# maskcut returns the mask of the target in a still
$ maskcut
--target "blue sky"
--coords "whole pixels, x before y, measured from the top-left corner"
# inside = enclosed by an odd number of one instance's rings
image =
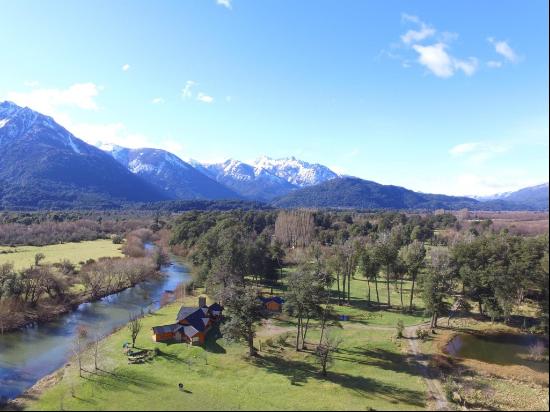
[[[473,1],[253,0],[103,1],[0,1],[0,37],[3,43],[0,55],[0,100],[9,99],[49,114],[76,135],[91,143],[110,142],[132,147],[152,146],[169,149],[183,158],[211,162],[234,158],[249,162],[262,155],[274,157],[295,156],[307,161],[322,163],[340,172],[387,184],[403,185],[414,190],[453,194],[487,194],[510,190],[548,181],[548,3],[542,0],[485,2]]]

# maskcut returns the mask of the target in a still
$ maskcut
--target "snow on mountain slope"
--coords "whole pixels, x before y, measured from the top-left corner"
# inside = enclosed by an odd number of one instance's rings
[[[0,127],[2,130],[2,136],[0,136],[0,145],[7,144],[24,135],[35,130],[39,130],[50,139],[57,143],[69,148],[76,153],[81,154],[87,151],[88,145],[76,138],[69,132],[54,121],[51,117],[40,114],[27,107],[21,107],[9,101],[0,103]]]
[[[264,156],[254,161],[254,166],[265,170],[281,178],[298,187],[303,187],[315,185],[338,177],[338,175],[325,166],[318,164],[312,164],[292,157],[280,159],[274,159]]]
[[[0,171],[0,207],[24,207],[63,208],[76,205],[87,207],[93,205],[101,207],[115,201],[148,201],[167,200],[164,195],[145,181],[131,173],[103,151],[77,138],[51,118],[26,107],[22,107],[10,102],[0,102],[0,109]]]
[[[241,198],[238,194],[222,185],[173,154],[164,150],[148,148],[131,149],[109,144],[101,144],[97,146],[107,152],[121,164],[133,173],[140,176],[152,184],[160,188],[172,199],[234,199]]]
[[[324,166],[317,164],[311,164],[297,159],[293,157],[284,159],[273,159],[265,156],[258,159],[251,165],[234,159],[230,159],[222,163],[212,164],[201,164],[197,162],[192,162],[194,167],[247,198],[266,201],[285,194],[295,189],[313,185],[335,178],[336,174]]]
[[[263,169],[232,159],[230,159],[222,163],[214,164],[206,164],[194,163],[195,167],[207,174],[218,182],[228,187],[246,198],[265,201],[287,193],[295,187],[285,180]]]

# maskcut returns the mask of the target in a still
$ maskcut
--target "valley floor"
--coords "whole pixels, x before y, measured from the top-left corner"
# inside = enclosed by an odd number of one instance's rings
[[[422,369],[414,355],[407,352],[408,343],[403,339],[396,339],[392,315],[385,325],[383,313],[375,319],[379,320],[373,326],[361,318],[345,322],[333,331],[343,339],[327,377],[322,379],[312,350],[296,352],[293,347],[294,324],[290,318],[271,319],[260,328],[255,344],[262,349],[257,358],[247,358],[244,346],[228,343],[211,335],[204,348],[177,344],[154,343],[150,336],[150,327],[171,322],[175,317],[181,303],[170,305],[143,319],[143,330],[135,346],[145,349],[159,348],[160,353],[149,362],[141,365],[129,365],[122,349],[123,343],[130,337],[126,328],[116,332],[101,343],[100,371],[93,371],[91,353],[87,358],[85,365],[84,377],[80,379],[74,362],[38,384],[17,402],[20,407],[35,410],[194,410],[240,410],[268,409],[299,410],[363,410],[371,408],[379,410],[419,410],[428,408],[427,391]],[[320,338],[315,327],[306,339],[313,344]],[[178,383],[183,383],[185,391],[178,390]]]

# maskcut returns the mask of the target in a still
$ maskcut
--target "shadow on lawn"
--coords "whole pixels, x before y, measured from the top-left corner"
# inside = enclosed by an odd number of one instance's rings
[[[156,378],[145,372],[134,369],[130,371],[126,370],[122,370],[115,372],[109,372],[100,369],[99,371],[86,374],[82,379],[87,380],[110,391],[121,391],[135,393],[140,393],[143,389],[150,390],[154,390],[158,387],[165,386],[166,383]]]
[[[422,376],[421,367],[414,355],[397,353],[382,349],[366,349],[358,347],[344,349],[339,349],[334,353],[333,358],[337,360],[376,367],[382,369],[402,373],[406,373],[415,376]]]
[[[286,376],[294,386],[301,386],[306,383],[309,379],[322,379],[339,385],[365,396],[380,395],[388,399],[393,403],[403,403],[416,406],[425,406],[425,394],[419,391],[402,388],[398,388],[367,377],[329,371],[326,377],[321,376],[317,367],[306,362],[295,360],[284,359],[276,356],[264,356],[253,361],[256,365],[264,368],[268,371]]]

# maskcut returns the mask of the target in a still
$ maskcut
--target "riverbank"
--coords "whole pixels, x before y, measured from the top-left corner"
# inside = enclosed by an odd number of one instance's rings
[[[499,364],[486,362],[476,359],[457,356],[452,356],[449,352],[449,344],[458,336],[462,334],[474,334],[479,336],[492,337],[501,334],[513,334],[520,336],[525,334],[518,329],[501,324],[494,324],[469,318],[457,320],[454,326],[438,328],[436,335],[431,335],[429,339],[422,343],[422,352],[431,355],[431,367],[440,370],[443,375],[444,389],[449,400],[461,407],[472,410],[548,410],[548,372],[533,369],[527,366],[510,362]]]
[[[75,310],[81,305],[85,303],[92,303],[100,300],[106,297],[116,294],[133,287],[143,282],[158,279],[163,276],[162,273],[157,271],[146,279],[117,288],[102,292],[93,296],[87,292],[81,292],[75,295],[67,302],[39,302],[35,308],[25,308],[23,312],[17,312],[17,315],[8,320],[9,323],[3,324],[0,333],[3,334],[17,331],[26,328],[32,328],[44,323],[52,322],[69,313]]]
[[[9,333],[22,329],[54,321],[79,307],[81,304],[93,302],[135,286],[143,281],[152,280],[161,275],[154,267],[155,263],[149,256],[155,246],[140,239],[138,243],[134,241],[134,252],[151,260],[149,267],[138,259],[123,254],[121,245],[109,240],[101,240],[36,247],[21,247],[8,256],[14,256],[14,260],[8,260],[4,257],[4,264],[12,265],[15,269],[24,263],[30,270],[45,271],[38,273],[39,278],[49,275],[49,284],[54,286],[35,285],[31,287],[42,290],[33,305],[27,302],[19,296],[0,302],[4,313],[0,313],[0,334]],[[94,273],[90,276],[78,277],[78,270],[91,268],[93,272],[100,272],[100,277]],[[102,259],[114,259],[118,264],[108,266],[102,265]],[[60,288],[63,292],[58,291],[55,298],[51,298],[49,289]],[[37,266],[34,257],[39,253],[43,258]],[[89,277],[88,285],[84,285],[86,277]],[[128,267],[134,261],[134,267]],[[113,272],[122,273],[115,276]],[[24,252],[17,252],[21,248]],[[32,273],[26,277],[36,275]]]

